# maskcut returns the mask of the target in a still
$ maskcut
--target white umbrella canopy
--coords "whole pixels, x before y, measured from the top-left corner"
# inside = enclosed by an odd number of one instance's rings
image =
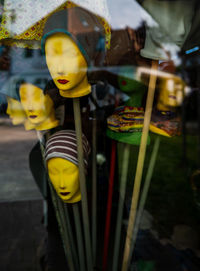
[[[77,6],[77,5],[90,11],[98,16],[102,22],[104,26],[107,37],[107,40],[109,40],[110,28],[107,22],[109,19],[109,14],[106,2],[106,0],[74,0],[73,2],[64,0],[54,0],[56,1],[48,0],[44,1],[40,0],[20,0],[16,1],[12,0],[5,0],[4,3],[3,10],[2,19],[0,27],[0,40],[9,45],[13,45],[15,44],[20,47],[39,48],[40,44],[36,42],[35,44],[33,41],[40,41],[42,36],[42,32],[47,18],[53,13],[59,10]],[[17,43],[12,41],[16,40]]]
[[[23,33],[32,26],[67,2],[70,3],[69,1],[63,0],[54,0],[56,1],[48,0],[45,1],[41,0],[20,0],[16,1],[10,0],[5,0],[4,5],[4,14],[6,18],[6,21],[3,21],[4,26],[9,32],[11,36],[19,35]],[[92,0],[74,0],[73,3],[82,7],[98,15],[103,17],[108,20],[109,18],[107,6],[106,1]]]

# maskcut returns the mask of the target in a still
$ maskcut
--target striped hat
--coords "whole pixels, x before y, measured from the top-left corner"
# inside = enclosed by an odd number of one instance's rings
[[[52,135],[48,140],[46,144],[45,155],[45,160],[48,161],[49,159],[57,157],[65,159],[73,163],[78,166],[77,144],[76,136],[76,132],[73,130],[61,130]],[[90,147],[87,138],[82,133],[82,139],[84,158],[84,164],[86,169],[87,169],[88,163],[88,158],[90,151]]]

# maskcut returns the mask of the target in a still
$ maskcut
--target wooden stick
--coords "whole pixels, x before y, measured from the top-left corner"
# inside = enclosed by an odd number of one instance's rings
[[[97,145],[96,138],[96,132],[97,128],[96,123],[96,112],[94,109],[93,119],[92,138],[92,240],[93,258],[93,262],[95,265],[96,259],[96,244],[97,226],[97,215],[96,217],[97,210],[96,212],[97,206],[96,207],[97,202],[97,179],[96,160],[96,143]]]
[[[89,220],[88,211],[88,206],[87,195],[86,184],[85,171],[83,159],[82,135],[81,115],[80,114],[80,103],[79,98],[73,98],[74,117],[75,121],[75,126],[77,141],[78,158],[79,170],[80,185],[81,193],[81,197],[83,221],[84,232],[85,240],[86,254],[88,271],[93,270],[92,251],[91,245],[90,230]]]
[[[131,246],[130,255],[134,254],[133,253],[134,248],[140,223],[146,201],[153,173],[157,156],[160,143],[160,138],[161,137],[157,136],[155,141],[152,153],[150,160],[148,169],[144,184],[144,187],[142,192],[138,210],[136,218],[135,226],[133,234],[132,242]]]
[[[151,71],[153,71],[150,75],[150,80],[148,90],[148,94],[147,98],[145,114],[144,119],[144,124],[142,134],[141,142],[139,150],[138,160],[137,165],[133,191],[132,197],[131,208],[129,218],[127,233],[126,237],[124,253],[122,267],[122,271],[127,271],[131,255],[130,254],[131,243],[133,231],[135,220],[138,200],[139,196],[143,170],[145,156],[146,152],[146,148],[148,135],[151,116],[154,97],[157,76],[156,73],[152,73],[157,69],[157,61],[152,61],[152,66]]]
[[[120,185],[119,205],[118,206],[117,225],[116,227],[114,248],[113,264],[112,269],[114,271],[118,270],[118,263],[119,253],[121,234],[121,229],[123,216],[124,202],[126,190],[127,179],[128,167],[129,163],[130,145],[128,144],[123,144],[124,146],[123,156],[122,165],[122,169]]]
[[[82,234],[81,226],[81,222],[79,212],[78,206],[77,204],[73,204],[72,209],[73,207],[74,219],[76,231],[77,243],[78,247],[79,263],[79,269],[80,271],[84,271],[86,270],[85,265],[85,261],[84,248]]]
[[[112,140],[111,159],[110,171],[109,180],[108,198],[107,201],[107,208],[106,219],[104,237],[104,241],[103,260],[103,271],[105,271],[107,267],[108,249],[109,244],[110,226],[111,215],[112,201],[113,190],[114,180],[115,167],[116,157],[116,141]]]

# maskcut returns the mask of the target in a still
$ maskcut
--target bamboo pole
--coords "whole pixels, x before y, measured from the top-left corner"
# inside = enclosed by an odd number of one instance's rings
[[[122,271],[127,271],[128,268],[131,255],[130,254],[131,243],[133,231],[135,220],[140,188],[142,177],[144,162],[146,152],[146,148],[148,135],[151,116],[154,97],[156,83],[157,73],[156,75],[157,65],[157,61],[152,61],[152,65],[151,69],[150,80],[148,90],[148,94],[147,98],[145,114],[144,119],[144,124],[142,134],[141,142],[139,150],[138,160],[137,165],[133,191],[132,198],[130,213],[126,238],[123,259],[122,267]]]
[[[96,214],[97,212],[97,208],[96,203],[97,205],[97,178],[96,159],[96,132],[97,128],[96,121],[96,112],[94,111],[93,121],[92,136],[92,241],[93,257],[93,261],[95,265],[96,259],[96,244],[97,226],[97,218]]]
[[[81,224],[80,216],[78,206],[78,204],[73,204],[72,206],[73,210],[75,225],[76,231],[77,243],[78,247],[79,263],[80,271],[84,271],[86,270],[85,265],[85,261],[84,248],[82,235]]]
[[[110,171],[109,180],[109,186],[108,193],[107,206],[106,221],[105,226],[104,239],[103,258],[103,271],[105,271],[107,267],[108,249],[109,244],[110,226],[111,215],[112,201],[113,190],[114,180],[115,167],[116,157],[116,141],[112,140],[111,159]]]
[[[161,137],[157,136],[155,141],[152,153],[150,160],[149,165],[147,172],[146,179],[145,177],[144,187],[142,192],[138,210],[136,218],[135,226],[133,234],[132,242],[131,246],[130,255],[134,254],[133,253],[134,248],[140,223],[146,201],[153,173],[157,156],[159,148],[160,142],[160,138]]]
[[[117,223],[115,235],[114,241],[115,240],[114,246],[114,250],[113,263],[112,270],[115,271],[118,269],[118,261],[120,244],[121,232],[122,223],[123,213],[124,202],[126,190],[127,178],[128,169],[130,150],[130,145],[128,144],[124,144],[123,158],[122,163],[122,171],[120,184],[120,188],[119,203],[118,208]]]
[[[87,198],[86,181],[84,167],[83,157],[82,136],[82,127],[81,122],[80,107],[80,103],[79,98],[73,98],[74,117],[75,121],[75,126],[77,141],[78,158],[79,170],[79,174],[80,182],[82,210],[83,220],[83,224],[85,240],[87,264],[88,271],[93,270],[92,251],[91,245],[90,230],[89,220],[88,211],[88,205]]]

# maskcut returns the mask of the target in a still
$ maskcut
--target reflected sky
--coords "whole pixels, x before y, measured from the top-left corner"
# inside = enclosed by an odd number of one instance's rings
[[[134,29],[137,29],[141,24],[144,21],[148,22],[148,24],[152,26],[156,26],[158,25],[148,13],[134,0],[108,0],[108,8],[110,15],[110,19],[111,27],[114,29],[123,29],[128,26]]]

